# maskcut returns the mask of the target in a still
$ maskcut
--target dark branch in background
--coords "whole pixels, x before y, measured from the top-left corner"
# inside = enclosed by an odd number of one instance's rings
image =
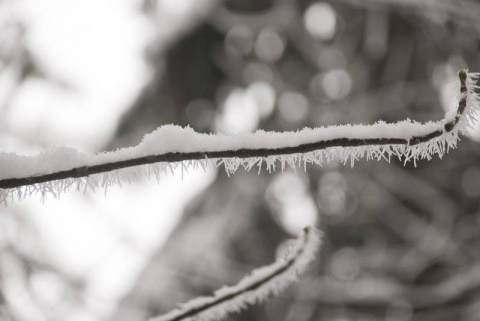
[[[246,158],[305,153],[332,147],[357,147],[375,145],[407,145],[411,146],[427,142],[453,130],[458,123],[465,110],[467,102],[466,97],[467,88],[466,84],[467,74],[466,69],[459,72],[461,98],[458,104],[456,115],[454,119],[444,125],[444,129],[440,129],[421,136],[415,136],[409,139],[397,138],[372,138],[366,139],[352,138],[339,138],[311,143],[302,144],[297,146],[272,149],[268,148],[231,150],[204,152],[187,152],[185,153],[173,152],[157,155],[146,156],[127,160],[108,163],[90,166],[79,167],[71,169],[43,175],[21,178],[13,178],[0,180],[0,188],[6,189],[71,178],[78,178],[125,168],[161,162],[179,162],[193,160],[215,159],[222,158]]]
[[[361,7],[368,7],[376,9],[381,8],[392,9],[396,10],[401,9],[407,10],[413,13],[425,14],[439,11],[448,15],[450,19],[457,24],[471,28],[479,29],[480,25],[475,23],[480,12],[480,7],[476,1],[457,0],[453,1],[434,1],[434,2],[422,0],[367,0],[363,1],[349,0],[340,0],[340,2],[345,3],[349,5]]]
[[[391,278],[386,278],[374,279],[366,277],[347,283],[333,283],[325,278],[315,280],[311,286],[307,285],[304,293],[294,299],[300,302],[309,303],[338,304],[356,306],[375,306],[382,307],[387,306],[393,302],[405,300],[415,309],[423,309],[436,307],[472,297],[480,291],[480,265],[476,264],[455,273],[447,279],[436,284],[408,287]],[[351,295],[351,293],[360,293],[364,289],[366,285],[375,290],[371,293],[360,296]],[[290,299],[286,295],[279,298]],[[389,287],[384,287],[385,283],[389,283]]]

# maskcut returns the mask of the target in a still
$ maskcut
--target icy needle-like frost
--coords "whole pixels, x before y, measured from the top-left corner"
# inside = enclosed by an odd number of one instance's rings
[[[256,269],[234,286],[224,287],[216,291],[213,296],[197,298],[183,304],[178,308],[166,314],[150,319],[150,321],[179,321],[196,320],[201,321],[214,320],[218,320],[233,312],[237,312],[245,308],[249,305],[264,301],[272,295],[276,295],[282,291],[293,282],[297,280],[300,274],[304,272],[308,264],[313,260],[321,242],[321,236],[320,232],[312,227],[307,227],[299,237],[297,241],[293,244],[279,257],[277,261],[270,265]]]
[[[294,132],[266,132],[260,130],[254,133],[237,135],[207,134],[196,133],[190,127],[184,128],[173,125],[162,126],[152,133],[145,136],[140,145],[111,152],[88,155],[71,148],[56,148],[33,157],[20,156],[13,154],[0,153],[0,202],[7,202],[17,197],[21,199],[31,194],[52,195],[56,196],[72,187],[81,190],[109,187],[139,174],[158,177],[160,172],[166,172],[180,165],[183,170],[192,167],[224,166],[227,173],[231,174],[242,167],[247,170],[255,168],[273,171],[279,166],[282,171],[288,166],[305,168],[308,163],[316,164],[321,166],[332,161],[338,161],[353,166],[355,161],[365,158],[369,160],[388,160],[395,156],[405,162],[425,159],[429,160],[435,155],[441,157],[451,149],[456,147],[460,133],[465,133],[475,122],[480,103],[475,84],[479,74],[460,70],[457,87],[456,108],[447,113],[441,121],[422,123],[410,120],[393,123],[378,122],[372,125],[349,125],[314,128],[307,128]]]

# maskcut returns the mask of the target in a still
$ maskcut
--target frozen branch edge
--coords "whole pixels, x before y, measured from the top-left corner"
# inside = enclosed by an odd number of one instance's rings
[[[211,297],[200,297],[183,304],[178,308],[166,314],[151,319],[148,321],[159,321],[216,320],[220,320],[228,314],[233,312],[237,312],[245,308],[250,304],[265,301],[271,296],[279,293],[288,287],[291,283],[295,282],[298,278],[306,269],[309,263],[313,261],[321,243],[321,232],[312,227],[306,227],[298,238],[296,242],[288,247],[273,264],[256,269],[233,286],[220,288]]]
[[[259,171],[264,167],[270,172],[275,170],[279,162],[282,171],[288,166],[296,168],[310,163],[320,165],[336,160],[353,165],[355,161],[365,158],[369,160],[388,160],[395,156],[406,162],[424,159],[430,160],[435,155],[441,157],[451,149],[456,147],[460,133],[465,133],[476,121],[480,103],[480,99],[475,90],[479,88],[476,83],[480,73],[470,73],[466,70],[459,70],[459,81],[456,87],[456,108],[447,113],[441,121],[422,123],[409,120],[390,124],[380,121],[372,125],[348,125],[324,127],[312,129],[308,128],[295,132],[284,132],[280,133],[260,131],[254,133],[229,136],[220,134],[213,135],[196,133],[192,129],[172,125],[162,126],[152,133],[145,136],[140,145],[111,152],[88,155],[71,148],[62,147],[53,149],[33,157],[19,156],[14,154],[0,153],[0,202],[6,203],[17,198],[21,199],[30,195],[40,193],[43,199],[50,194],[57,196],[66,190],[73,187],[79,190],[95,189],[99,187],[106,189],[139,174],[153,175],[159,180],[159,173],[179,167],[183,169],[215,167],[223,165],[229,175],[241,167],[249,170],[257,165]]]

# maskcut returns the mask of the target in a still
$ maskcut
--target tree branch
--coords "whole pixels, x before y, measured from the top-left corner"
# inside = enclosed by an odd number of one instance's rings
[[[241,136],[220,136],[206,135],[188,132],[191,136],[187,136],[179,143],[194,144],[196,140],[209,142],[207,150],[191,148],[184,151],[169,151],[158,154],[121,159],[84,166],[77,166],[70,169],[60,170],[51,173],[30,175],[26,177],[13,177],[0,179],[0,189],[10,189],[58,180],[67,179],[74,179],[126,168],[163,162],[173,163],[178,162],[212,159],[227,166],[228,159],[236,161],[232,169],[226,168],[230,172],[235,171],[239,164],[251,168],[251,158],[256,159],[255,162],[271,158],[268,168],[273,167],[276,160],[287,161],[291,166],[293,161],[282,156],[314,153],[313,158],[333,158],[317,152],[334,148],[353,148],[350,152],[342,156],[344,163],[350,157],[354,159],[362,158],[367,151],[367,158],[382,158],[386,154],[400,157],[404,156],[406,159],[429,158],[432,153],[442,156],[445,151],[437,148],[445,149],[446,140],[447,149],[455,147],[458,131],[462,131],[466,128],[457,128],[467,109],[471,109],[469,117],[474,116],[478,105],[478,99],[474,91],[474,79],[479,75],[468,73],[463,69],[459,73],[460,87],[460,96],[455,113],[448,113],[442,121],[424,124],[408,121],[395,124],[378,123],[370,126],[359,125],[353,126],[333,126],[325,128],[309,129],[294,133],[270,133],[260,132],[264,137],[269,135],[270,139],[265,141],[262,146],[250,142],[257,140],[257,133]],[[321,160],[317,160],[303,156],[303,162],[315,162],[321,164]],[[414,150],[414,146],[425,144],[426,153],[421,149]],[[238,139],[235,148],[229,146],[228,141]],[[275,136],[276,144],[271,144],[272,136]],[[392,132],[399,133],[395,136],[384,134]],[[365,150],[366,147],[376,147],[376,149]],[[468,126],[469,119],[467,119],[463,127]],[[445,141],[438,141],[441,137],[445,137]],[[108,154],[98,154],[98,158]],[[384,133],[383,138],[377,133]],[[322,140],[321,136],[330,137]],[[18,161],[14,159],[12,163]]]
[[[312,227],[307,227],[294,245],[276,262],[271,265],[254,270],[251,274],[243,279],[235,286],[222,288],[216,291],[213,296],[209,297],[197,298],[166,314],[150,319],[150,321],[179,321],[185,319],[195,318],[197,320],[217,320],[229,313],[239,311],[248,304],[252,304],[264,300],[272,294],[277,294],[288,286],[291,282],[295,281],[305,268],[314,258],[320,244],[320,233]]]

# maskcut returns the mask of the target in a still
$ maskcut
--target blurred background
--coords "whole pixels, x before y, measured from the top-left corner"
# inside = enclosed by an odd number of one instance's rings
[[[176,304],[236,282],[254,268],[274,261],[277,246],[309,223],[318,226],[326,233],[319,257],[301,280],[275,299],[230,316],[226,320],[425,321],[479,321],[480,313],[480,135],[474,130],[471,137],[462,139],[457,149],[440,159],[412,164],[360,161],[352,168],[339,164],[275,173],[239,172],[228,178],[222,168],[161,177],[159,182],[143,179],[104,191],[70,192],[42,203],[37,195],[0,208],[0,320],[14,321],[57,320],[143,320],[174,308]],[[259,129],[281,131],[346,123],[369,124],[381,119],[392,122],[409,118],[421,121],[441,119],[446,109],[453,108],[451,83],[460,67],[480,72],[480,2],[473,0],[339,0],[335,1],[283,0],[0,0],[0,151],[32,155],[56,145],[74,146],[89,153],[136,145],[145,134],[164,124],[189,125],[198,132],[235,134]]]

